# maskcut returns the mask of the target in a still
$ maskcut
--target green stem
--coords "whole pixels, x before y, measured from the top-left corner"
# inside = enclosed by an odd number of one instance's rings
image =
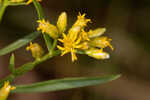
[[[40,4],[37,0],[33,0],[33,3],[35,7],[38,14],[38,16],[39,20],[45,19],[44,18],[44,16],[42,8]],[[43,33],[44,40],[46,45],[48,49],[49,52],[50,48],[51,43],[52,45],[51,41],[48,40],[49,36],[44,34]]]
[[[33,0],[33,3],[35,7],[38,14],[38,17],[40,20],[44,18],[44,16],[43,11],[41,6],[37,0]]]
[[[32,62],[27,63],[16,69],[14,73],[11,74],[7,77],[0,81],[0,87],[4,81],[9,80],[10,81],[15,79],[15,77],[20,76],[25,73],[30,71],[37,65],[51,58],[60,54],[61,52],[58,50],[54,51],[57,44],[57,39],[55,39],[52,46],[51,51],[51,53],[49,53],[41,58],[36,60]],[[38,14],[38,17],[40,20],[44,18],[44,15],[42,9],[40,5],[37,1],[38,0],[33,0],[33,2]],[[49,45],[47,43],[49,42],[46,42],[46,39],[44,35],[44,39],[45,41],[47,46]],[[8,0],[4,0],[6,1]]]
[[[4,0],[2,4],[2,7],[0,9],[0,23],[1,21],[3,16],[6,9],[8,5],[8,0]]]
[[[51,51],[52,54],[55,49],[57,44],[57,39],[55,39],[52,46]]]
[[[14,73],[12,73],[8,76],[2,80],[0,82],[0,88],[2,86],[3,82],[8,81],[6,80],[11,81],[15,79],[15,78],[24,74],[25,73],[30,71],[35,68],[35,66],[51,58],[60,54],[60,51],[59,50],[55,50],[57,51],[53,52],[53,54],[48,53],[48,54],[44,56],[40,59],[36,60],[32,62],[27,63],[16,69]]]
[[[18,3],[9,3],[9,6],[17,6],[26,5],[26,2],[22,2]]]

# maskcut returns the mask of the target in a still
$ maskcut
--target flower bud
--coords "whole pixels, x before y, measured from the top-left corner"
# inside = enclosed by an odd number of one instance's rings
[[[49,21],[45,21],[44,19],[42,20],[40,20],[36,21],[40,24],[39,25],[37,29],[39,31],[40,30],[43,32],[41,33],[46,33],[47,34],[51,37],[55,39],[59,37],[57,36],[59,36],[57,27],[49,23]]]
[[[58,19],[57,23],[57,27],[60,33],[61,33],[65,32],[67,24],[67,16],[66,12],[62,12],[64,13],[61,13]]]
[[[26,49],[27,51],[31,50],[32,54],[32,55],[35,59],[39,59],[43,56],[44,52],[42,48],[39,44],[35,43],[33,43],[31,42],[29,46],[28,45]]]
[[[0,89],[0,100],[6,100],[11,90],[13,90],[17,87],[14,87],[8,84],[10,83],[7,81],[3,84],[5,85]]]
[[[106,30],[106,28],[98,28],[94,30],[90,30],[88,33],[89,38],[92,38],[97,37],[103,35]]]
[[[100,50],[95,48],[92,48],[90,49],[85,52],[87,55],[96,59],[109,59],[110,57],[108,53],[104,52],[102,51],[104,50]]]
[[[99,37],[92,39],[91,40],[89,43],[91,46],[95,47],[104,48],[108,46],[113,50],[114,49],[110,43],[111,40],[113,40],[107,37],[103,36],[104,37]]]
[[[51,24],[50,23],[49,28],[46,33],[49,35],[51,35],[49,36],[55,39],[58,38],[59,34],[56,26],[55,26]]]

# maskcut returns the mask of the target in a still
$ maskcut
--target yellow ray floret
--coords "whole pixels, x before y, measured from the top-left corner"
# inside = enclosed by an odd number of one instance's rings
[[[62,42],[64,47],[62,47],[58,45],[57,48],[61,50],[62,52],[61,56],[62,56],[67,53],[70,52],[71,52],[72,57],[72,61],[73,61],[77,60],[76,51],[78,49],[82,49],[86,48],[85,45],[86,47],[85,43],[81,43],[83,44],[79,43],[81,42],[81,38],[79,36],[79,38],[75,35],[77,34],[74,34],[74,38],[73,39],[68,35],[70,34],[66,35],[63,33],[63,39],[57,39],[61,42]]]
[[[30,5],[28,4],[32,3],[32,0],[28,0],[26,3],[26,5]],[[38,0],[38,2],[41,2],[43,0]]]
[[[40,24],[39,25],[37,29],[38,31],[41,30],[42,32],[43,33],[48,31],[50,25],[49,21],[45,21],[44,19],[36,21]]]
[[[73,26],[81,26],[79,27],[83,28],[88,24],[86,23],[91,22],[91,19],[86,19],[85,16],[86,14],[81,15],[81,13],[79,13],[78,17],[77,15],[77,20],[74,24]]]
[[[13,90],[17,88],[15,87],[14,87],[8,84],[10,84],[7,80],[4,84],[4,85],[0,90],[0,100],[6,100],[11,90]]]

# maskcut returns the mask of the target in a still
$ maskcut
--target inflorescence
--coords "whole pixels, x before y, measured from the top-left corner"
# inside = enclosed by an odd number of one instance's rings
[[[109,38],[105,36],[102,36],[106,30],[105,28],[98,28],[94,30],[85,31],[85,29],[87,26],[87,24],[91,22],[91,19],[89,19],[85,18],[85,14],[81,15],[81,12],[77,17],[77,19],[70,29],[66,33],[67,21],[67,14],[64,12],[60,14],[60,15],[57,22],[57,25],[54,25],[44,19],[40,20],[37,21],[39,25],[37,29],[39,31],[41,30],[43,34],[48,34],[51,38],[56,39],[62,43],[62,45],[57,45],[57,47],[60,51],[61,49],[61,56],[62,56],[70,52],[72,57],[72,60],[73,62],[78,59],[77,58],[76,54],[80,51],[84,52],[84,54],[88,54],[87,55],[97,59],[107,59],[109,58],[109,54],[103,50],[104,48],[109,47],[113,50],[114,49],[110,43],[112,39]]]

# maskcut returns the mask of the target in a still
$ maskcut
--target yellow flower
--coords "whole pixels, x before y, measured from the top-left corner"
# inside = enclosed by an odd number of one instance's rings
[[[79,50],[83,50],[88,49],[88,45],[86,40],[89,40],[87,34],[83,29],[87,24],[87,23],[91,21],[90,19],[86,19],[85,16],[85,14],[81,15],[80,12],[77,20],[70,30],[69,30],[67,35],[66,36],[63,32],[63,39],[58,39],[59,41],[63,43],[63,47],[59,46],[60,45],[56,46],[62,51],[61,57],[62,56],[67,53],[71,52],[72,57],[72,61],[78,60],[77,59],[76,52],[79,48]]]
[[[86,45],[82,43],[81,42],[81,37],[78,37],[78,35],[80,31],[80,26],[76,26],[78,27],[73,27],[66,36],[63,32],[63,39],[57,39],[61,42],[62,42],[64,47],[59,46],[58,44],[57,48],[58,46],[58,49],[62,50],[62,52],[61,56],[62,56],[67,53],[70,52],[71,52],[72,57],[72,61],[73,61],[77,60],[76,51],[76,49],[82,49],[86,48]]]
[[[28,51],[31,50],[32,54],[32,55],[35,59],[39,59],[43,56],[44,52],[42,48],[39,44],[30,42],[30,45],[26,47],[27,52]]]
[[[81,15],[80,12],[77,18],[77,19],[71,28],[70,30],[69,28],[68,34],[63,33],[63,39],[58,39],[63,45],[64,46],[57,45],[57,48],[61,50],[62,52],[61,56],[65,55],[65,54],[70,52],[72,56],[72,61],[78,60],[76,54],[78,50],[85,52],[87,55],[97,59],[107,59],[109,58],[109,54],[103,51],[104,48],[109,46],[113,51],[113,48],[110,43],[111,39],[107,38],[109,37],[101,36],[107,30],[104,28],[98,28],[94,30],[89,30],[91,31],[87,32],[83,29],[87,26],[88,21],[89,22],[91,22],[91,20],[85,18],[85,14]]]
[[[50,35],[50,37],[54,38],[54,39],[59,37],[57,36],[59,36],[57,27],[49,23],[51,22],[47,21],[46,22],[43,18],[43,20],[40,20],[36,21],[40,24],[39,25],[37,29],[39,32],[41,29],[42,33],[46,33],[46,34]]]
[[[91,49],[85,51],[85,52],[87,55],[97,59],[109,59],[110,58],[109,54],[105,52],[101,49],[100,50],[95,48],[91,48]]]
[[[32,0],[28,0],[26,3],[26,5],[30,5],[28,4],[32,3]],[[43,0],[38,0],[40,2]]]
[[[91,19],[86,19],[85,16],[86,14],[81,15],[80,11],[78,17],[77,15],[77,20],[74,24],[73,26],[81,26],[79,27],[83,28],[88,24],[86,23],[91,22]]]
[[[8,84],[10,84],[9,81],[7,81],[3,84],[5,85],[0,89],[0,100],[6,100],[11,90],[13,90],[17,88],[10,85]]]
[[[98,47],[102,49],[108,46],[109,46],[113,51],[114,49],[110,43],[110,41],[111,41],[113,40],[105,36],[101,36],[103,37],[97,37],[90,40],[92,41],[89,42],[91,46]]]

